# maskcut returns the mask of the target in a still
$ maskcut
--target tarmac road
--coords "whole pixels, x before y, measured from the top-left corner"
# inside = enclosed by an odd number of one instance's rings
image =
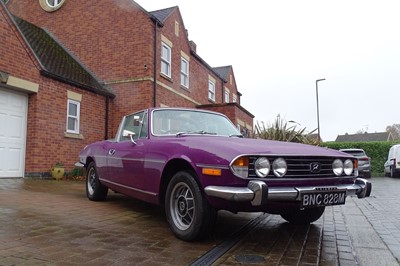
[[[287,223],[279,216],[259,213],[248,214],[244,213],[234,214],[227,212],[220,212],[217,224],[204,241],[189,243],[178,240],[170,233],[162,208],[111,193],[106,202],[94,202],[87,200],[83,181],[64,181],[17,179],[0,179],[0,266],[11,265],[206,265],[393,265],[399,265],[400,257],[400,212],[399,197],[400,179],[377,177],[371,179],[373,185],[371,197],[365,199],[347,198],[345,206],[327,207],[323,218],[308,226],[294,226]]]

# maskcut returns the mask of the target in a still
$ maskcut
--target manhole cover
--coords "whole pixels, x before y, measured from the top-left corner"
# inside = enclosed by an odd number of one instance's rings
[[[236,255],[235,258],[237,262],[242,263],[258,263],[263,262],[265,261],[264,257],[257,255]]]

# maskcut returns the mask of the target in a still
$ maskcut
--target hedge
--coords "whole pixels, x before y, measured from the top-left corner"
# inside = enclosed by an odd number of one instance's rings
[[[400,144],[398,140],[397,142],[329,142],[321,143],[321,146],[330,148],[338,150],[348,148],[356,148],[363,149],[366,153],[371,159],[371,171],[373,176],[384,176],[384,164],[387,160],[388,152],[391,146],[395,144]]]

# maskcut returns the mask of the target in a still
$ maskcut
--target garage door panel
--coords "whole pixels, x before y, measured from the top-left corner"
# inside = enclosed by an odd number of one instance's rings
[[[7,125],[7,114],[6,114],[2,112],[0,112],[0,125]],[[1,126],[0,129],[0,140],[6,138],[6,131],[8,127],[6,126]]]
[[[26,136],[27,114],[27,95],[0,89],[0,124],[5,126],[0,126],[0,177],[23,177],[24,173]]]
[[[8,153],[10,158],[10,162],[7,167],[7,171],[10,173],[14,173],[19,172],[23,169],[21,169],[22,165],[21,162],[23,158],[23,149],[21,148],[16,147],[14,148],[9,148],[9,152]]]
[[[6,171],[6,150],[5,146],[1,145],[0,146],[0,176],[4,176],[3,175]]]
[[[10,126],[8,132],[8,138],[12,139],[19,142],[24,141],[23,139],[25,136],[24,131],[24,127],[25,119],[23,116],[19,115],[10,115],[8,120]]]

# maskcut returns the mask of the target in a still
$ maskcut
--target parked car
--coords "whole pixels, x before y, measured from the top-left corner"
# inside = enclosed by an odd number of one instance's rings
[[[182,240],[190,241],[203,237],[214,223],[219,209],[234,212],[265,212],[280,215],[290,223],[310,224],[320,218],[324,212],[326,206],[345,204],[346,196],[369,197],[371,190],[371,185],[366,179],[358,178],[357,161],[354,157],[342,152],[314,146],[292,143],[243,138],[237,129],[226,116],[215,112],[195,109],[162,108],[158,109],[148,109],[123,117],[115,139],[96,142],[85,147],[80,153],[80,162],[86,169],[86,194],[89,199],[95,201],[105,200],[109,189],[145,201],[164,206],[168,223],[173,233]]]
[[[400,175],[400,144],[396,144],[398,145],[393,145],[389,150],[388,154],[388,158],[384,165],[384,168],[385,176],[395,177],[399,177]]]
[[[352,155],[358,159],[358,169],[359,175],[365,178],[370,178],[371,176],[371,168],[370,157],[368,157],[366,153],[363,149],[358,149],[352,148],[350,149],[340,149],[340,151],[347,153]]]

